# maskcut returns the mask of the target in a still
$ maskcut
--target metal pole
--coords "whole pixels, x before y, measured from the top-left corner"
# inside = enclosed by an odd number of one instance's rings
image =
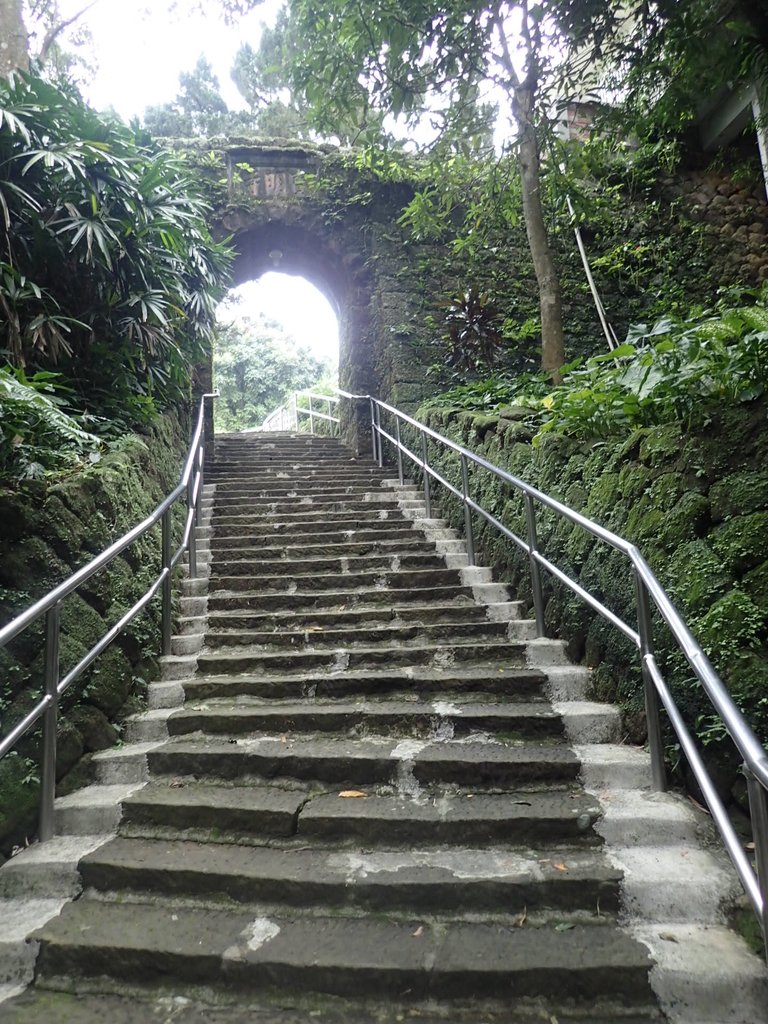
[[[468,468],[466,456],[462,452],[461,457],[461,470],[463,501],[464,505],[465,529],[468,559],[468,563],[472,566],[476,564],[474,543],[473,526],[471,511],[468,501],[469,493],[469,487]]]
[[[163,581],[161,591],[161,607],[162,654],[166,656],[171,655],[172,617],[172,580],[170,571],[172,542],[171,531],[171,512],[170,508],[162,515],[162,551],[161,556],[163,569],[168,571]]]
[[[375,407],[373,399],[370,399],[371,432],[372,448],[372,457],[374,461],[378,461],[377,442],[377,436],[375,426]]]
[[[402,449],[399,417],[395,417],[395,421],[397,448],[398,472],[398,477],[400,485],[404,484],[403,455]]]
[[[189,573],[190,579],[195,579],[197,575],[196,538],[194,520],[191,528],[189,539]],[[191,473],[187,487],[187,510],[194,509],[194,474]]]
[[[383,442],[381,432],[381,413],[379,405],[377,403],[375,407],[376,419],[376,423],[378,442],[378,464],[380,468],[383,468]]]
[[[425,505],[426,518],[432,518],[432,514],[430,478],[428,471],[428,460],[426,436],[424,432],[420,430],[421,442],[421,447],[423,470],[423,482]]]
[[[538,548],[535,506],[532,496],[526,493],[525,500],[528,540],[529,558],[537,636],[542,637],[546,636],[544,616],[544,607],[542,585],[539,565],[535,558]]]
[[[59,649],[60,633],[60,611],[61,605],[58,601],[46,614],[45,681],[45,691],[51,702],[43,715],[43,748],[41,778],[41,795],[39,833],[41,843],[50,840],[54,834],[54,811],[56,776],[56,750],[58,707],[58,690],[60,663]]]
[[[310,433],[314,435],[314,418],[312,401],[312,397],[311,393],[308,397],[309,407],[308,405],[309,415]]]
[[[657,791],[665,791],[667,786],[663,739],[661,729],[659,697],[645,659],[653,656],[654,652],[649,595],[646,586],[639,573],[635,572],[635,584],[642,673],[643,679],[649,750],[651,759],[652,781],[653,788]]]
[[[757,874],[762,904],[760,919],[766,950],[766,956],[768,960],[768,793],[745,764],[743,770],[747,780],[750,813],[755,851]]]
[[[298,433],[298,411],[297,394],[295,391],[292,396],[293,425],[293,429]]]

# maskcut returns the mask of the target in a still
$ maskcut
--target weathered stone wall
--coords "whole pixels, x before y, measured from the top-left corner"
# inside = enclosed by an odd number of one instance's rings
[[[703,432],[688,434],[675,424],[639,429],[626,438],[593,445],[548,433],[533,447],[531,430],[509,410],[511,418],[435,409],[422,413],[429,425],[629,540],[641,550],[764,741],[768,739],[768,409],[764,399],[723,413]],[[623,636],[561,585],[546,582],[546,621],[549,634],[566,639],[570,657],[591,667],[594,696],[622,705],[628,735],[635,741],[644,739],[641,685],[636,653]],[[565,520],[539,508],[539,542],[543,553],[630,624],[636,623],[634,592],[625,559]],[[655,625],[661,665],[670,672],[681,708],[721,767],[721,788],[744,803],[743,781],[737,774],[738,762],[712,716],[710,706],[661,623]],[[524,601],[532,600],[527,557],[488,524],[477,523],[481,554]],[[521,502],[488,473],[473,474],[473,494],[522,538],[527,532]],[[456,526],[462,527],[462,515],[453,500],[443,503]],[[435,452],[432,457],[458,480],[454,457],[443,459]]]
[[[96,465],[49,486],[33,483],[18,491],[0,490],[0,623],[5,624],[138,523],[177,483],[187,432],[175,416],[165,415],[143,436],[130,436]],[[148,612],[138,617],[64,698],[58,741],[57,775],[60,780],[88,753],[111,746],[119,735],[113,723],[130,697],[139,697],[153,669],[152,652],[159,652],[159,604],[155,601]],[[161,570],[159,528],[138,541],[61,604],[61,672],[66,674],[138,598]],[[41,621],[0,651],[0,718],[3,734],[27,712],[43,692],[44,625]],[[33,827],[38,790],[38,738],[33,737],[0,762],[0,858]]]

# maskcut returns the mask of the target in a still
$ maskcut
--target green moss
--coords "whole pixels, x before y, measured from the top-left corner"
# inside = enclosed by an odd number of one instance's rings
[[[757,606],[768,616],[768,559],[744,576],[742,580],[742,587],[749,595]]]
[[[698,539],[681,544],[668,558],[663,577],[672,596],[680,601],[684,610],[697,611],[711,605],[712,601],[722,595],[733,586],[733,577],[723,566],[722,562],[714,553],[704,540]]]
[[[751,514],[734,517],[719,527],[710,534],[710,544],[728,570],[740,575],[764,561],[768,545],[768,512],[756,512]]]
[[[694,632],[705,651],[712,660],[732,670],[734,662],[748,649],[760,646],[764,625],[764,617],[760,610],[743,590],[735,588],[717,600],[707,612],[694,623]]]
[[[709,495],[712,508],[712,520],[717,522],[768,508],[768,471],[744,471],[729,475],[713,484]]]
[[[676,423],[656,426],[649,428],[640,442],[639,456],[642,462],[654,468],[674,461],[680,456],[680,429]]]
[[[35,762],[12,752],[0,761],[0,849],[6,856],[10,854],[13,843],[22,843],[27,836],[31,838],[32,834],[31,824],[37,809],[39,797],[39,773]]]
[[[709,518],[710,507],[708,499],[700,493],[689,491],[682,496],[672,509],[664,518],[658,539],[660,544],[668,550],[675,550],[682,544],[695,538],[703,533]]]

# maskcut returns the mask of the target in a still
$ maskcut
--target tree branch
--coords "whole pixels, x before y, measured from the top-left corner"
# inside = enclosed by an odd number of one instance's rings
[[[39,52],[37,58],[41,65],[45,63],[52,47],[58,37],[69,27],[77,21],[101,0],[91,0],[76,13],[70,17],[59,22],[50,27],[45,35]]]

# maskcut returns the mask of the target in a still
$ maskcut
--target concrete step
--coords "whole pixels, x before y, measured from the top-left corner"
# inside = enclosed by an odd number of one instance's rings
[[[188,739],[175,739],[152,748],[146,755],[150,773],[173,776],[191,776],[233,780],[251,776],[270,779],[285,778],[354,785],[385,784],[397,785],[404,773],[419,786],[452,783],[466,787],[506,787],[540,781],[567,782],[577,778],[580,760],[571,749],[556,740],[523,743],[502,741],[486,742],[471,738],[455,741],[437,741],[370,736],[351,744],[348,738],[307,735]]]
[[[227,610],[237,611],[267,609],[275,611],[293,609],[304,611],[311,609],[323,609],[346,610],[353,608],[398,607],[412,603],[422,606],[431,599],[442,605],[449,601],[468,607],[472,602],[473,592],[471,587],[458,584],[454,581],[452,585],[417,586],[405,587],[394,586],[387,588],[374,586],[362,587],[349,591],[340,591],[331,587],[325,590],[314,591],[297,589],[290,593],[265,593],[254,584],[253,590],[239,590],[235,592],[210,591],[208,598],[208,609],[212,612]]]
[[[96,977],[108,973],[118,981],[159,983],[172,977],[177,986],[187,983],[221,985],[232,991],[320,992],[343,995],[408,993],[408,999],[504,996],[513,999],[547,992],[556,994],[553,1003],[575,1001],[586,1007],[599,998],[620,995],[623,1005],[641,1007],[652,1003],[648,979],[649,961],[645,948],[610,923],[597,921],[558,930],[559,921],[548,921],[537,927],[514,927],[511,917],[508,924],[457,922],[437,925],[415,917],[408,921],[321,917],[261,917],[245,910],[205,910],[165,904],[110,902],[82,899],[69,905],[39,933],[41,942],[38,972],[43,979],[66,976]]]
[[[509,636],[509,622],[492,622],[486,619],[481,621],[436,623],[422,623],[386,625],[381,623],[352,625],[337,629],[315,627],[280,631],[230,630],[226,632],[208,630],[205,635],[205,644],[209,650],[231,649],[237,647],[267,646],[271,648],[286,647],[296,650],[305,649],[322,649],[330,645],[337,651],[340,647],[355,648],[362,644],[380,643],[410,646],[414,644],[434,643],[441,639],[460,640],[472,640],[479,646],[493,640],[503,639]],[[530,624],[535,633],[535,623]]]
[[[271,559],[267,556],[249,558],[230,551],[218,553],[216,564],[217,575],[222,576],[263,574],[267,578],[284,575],[291,576],[313,574],[323,575],[328,574],[352,575],[379,569],[389,571],[424,569],[445,569],[445,560],[433,550],[429,551],[364,555],[312,556]]]
[[[404,537],[423,537],[420,531],[416,532],[418,524],[402,516],[396,517],[394,513],[384,518],[371,519],[349,516],[326,520],[296,518],[289,523],[275,519],[266,524],[261,518],[248,527],[240,523],[225,525],[219,523],[213,535],[212,548],[230,539],[265,545],[279,543],[289,544],[320,543],[331,541],[340,543],[347,540],[364,541],[374,539],[388,539]]]
[[[468,694],[479,700],[481,695],[490,699],[521,700],[542,699],[542,687],[547,678],[541,670],[469,663],[456,669],[425,666],[394,666],[386,663],[377,669],[348,668],[332,674],[324,673],[247,674],[206,676],[202,670],[182,683],[187,700],[203,700],[213,697],[233,698],[239,696],[296,699],[306,698],[377,697],[399,694],[406,701],[431,698],[449,701]]]
[[[432,569],[373,570],[346,574],[330,573],[291,573],[273,576],[237,575],[219,575],[215,562],[209,580],[209,591],[212,595],[217,591],[258,589],[264,591],[284,591],[287,586],[294,590],[313,591],[325,591],[333,589],[344,591],[376,589],[383,590],[389,588],[396,590],[411,588],[422,589],[461,584],[461,578],[457,569],[436,568]]]
[[[548,704],[541,702],[498,705],[446,701],[416,702],[377,700],[346,702],[335,699],[288,701],[242,699],[237,705],[228,700],[188,705],[168,717],[167,726],[171,737],[194,733],[238,735],[259,733],[348,732],[424,737],[442,735],[455,739],[476,732],[501,733],[507,738],[562,735],[562,719]]]
[[[256,612],[220,611],[210,613],[206,619],[210,632],[222,632],[228,630],[271,630],[288,629],[297,630],[314,626],[326,630],[335,627],[365,625],[376,623],[387,626],[406,621],[410,623],[461,622],[487,622],[489,617],[487,607],[475,604],[435,604],[405,605],[394,607],[375,607],[327,611],[320,610],[269,612],[260,613]]]
[[[155,893],[168,897],[198,897],[303,910],[309,907],[411,915],[415,912],[450,918],[460,912],[498,914],[508,907],[526,907],[531,913],[543,910],[594,912],[598,904],[603,915],[616,913],[621,872],[612,867],[598,850],[563,850],[558,861],[542,850],[477,849],[467,848],[444,850],[432,848],[361,853],[332,849],[285,849],[118,837],[84,859],[79,866],[84,886],[103,892]]]
[[[300,543],[290,543],[287,538],[283,540],[266,535],[256,538],[244,537],[228,538],[214,537],[210,547],[217,556],[229,557],[294,558],[343,555],[348,556],[361,555],[399,554],[409,552],[434,552],[434,545],[426,541],[422,534],[417,532],[410,526],[406,526],[401,530],[388,531],[389,535],[374,532],[372,537],[359,540],[346,540],[325,535],[317,542],[308,536]]]
[[[525,660],[525,642],[485,637],[480,645],[472,641],[449,643],[414,643],[408,646],[367,644],[347,649],[288,650],[284,651],[244,647],[231,650],[202,651],[197,660],[198,671],[209,675],[247,672],[268,674],[282,671],[292,673],[323,668],[332,671],[368,668],[379,666],[424,666],[447,667],[455,663],[476,661],[480,656],[485,661],[496,660],[499,668],[523,667]]]

